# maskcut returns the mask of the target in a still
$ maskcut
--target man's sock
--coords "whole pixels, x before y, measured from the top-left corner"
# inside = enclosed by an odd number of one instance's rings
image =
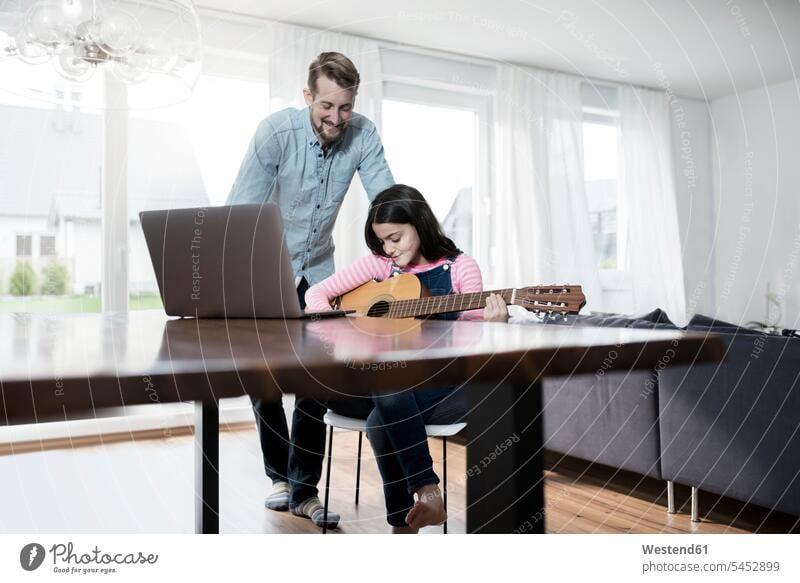
[[[324,508],[318,497],[314,496],[297,505],[291,509],[292,514],[299,516],[303,516],[311,519],[316,526],[322,527],[325,522],[324,513]],[[340,520],[340,514],[333,512],[329,508],[327,514],[327,528],[336,528]]]
[[[288,482],[282,481],[277,481],[273,483],[273,490],[267,497],[265,501],[265,507],[272,510],[281,511],[285,511],[289,509],[290,489]]]

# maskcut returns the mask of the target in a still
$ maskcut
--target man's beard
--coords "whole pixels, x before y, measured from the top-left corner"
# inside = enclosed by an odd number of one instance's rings
[[[341,140],[345,132],[347,125],[346,123],[339,124],[338,126],[327,126],[323,123],[319,126],[314,126],[317,136],[324,145],[329,146]],[[330,136],[323,130],[336,127],[340,131],[334,136]]]

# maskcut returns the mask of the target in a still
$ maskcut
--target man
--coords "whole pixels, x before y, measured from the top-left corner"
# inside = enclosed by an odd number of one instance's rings
[[[261,122],[249,147],[226,204],[274,202],[280,207],[289,251],[301,305],[307,288],[334,272],[332,231],[340,206],[356,171],[370,199],[395,182],[385,160],[381,141],[373,122],[353,111],[360,76],[353,63],[341,53],[324,52],[310,66],[307,86],[303,91],[307,109],[286,109],[273,114]],[[272,481],[273,490],[264,503],[269,509],[286,511],[310,518],[320,527],[323,523],[323,509],[318,498],[318,484],[321,474],[325,443],[324,404],[310,399],[296,399],[290,441],[282,403],[266,402],[252,398],[266,473]],[[327,527],[338,526],[339,515],[329,510]]]

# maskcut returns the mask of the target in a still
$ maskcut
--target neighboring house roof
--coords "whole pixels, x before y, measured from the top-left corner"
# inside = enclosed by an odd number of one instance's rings
[[[103,118],[100,114],[0,105],[0,216],[48,217],[52,221],[64,218],[95,220],[100,218],[100,192],[103,151]],[[134,219],[140,210],[201,206],[210,204],[194,151],[181,123],[137,118],[132,116],[128,121],[129,141],[129,172],[129,218]]]

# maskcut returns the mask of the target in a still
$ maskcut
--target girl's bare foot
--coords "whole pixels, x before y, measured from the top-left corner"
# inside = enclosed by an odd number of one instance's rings
[[[415,504],[406,516],[405,521],[411,528],[418,529],[427,526],[441,524],[448,518],[444,506],[441,492],[436,484],[430,484],[422,487],[416,492],[417,500]]]

